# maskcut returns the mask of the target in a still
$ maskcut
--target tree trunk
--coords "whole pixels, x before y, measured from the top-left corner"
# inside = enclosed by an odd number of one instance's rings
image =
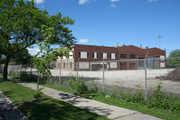
[[[40,71],[39,73],[38,71],[38,75],[37,86],[37,92],[38,94],[39,87],[39,83],[41,75]]]
[[[3,81],[7,81],[8,69],[8,64],[10,60],[11,57],[7,56],[4,64],[3,75]]]

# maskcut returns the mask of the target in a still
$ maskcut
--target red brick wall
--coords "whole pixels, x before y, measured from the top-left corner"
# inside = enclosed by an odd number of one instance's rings
[[[114,47],[110,47],[98,46],[82,45],[74,45],[74,58],[76,63],[78,60],[81,61],[87,62],[94,61],[102,61],[103,59],[101,57],[101,53],[110,53],[108,54],[112,53],[116,53],[117,56],[118,52],[118,49]],[[89,58],[85,59],[81,59],[79,60],[79,52],[88,52],[89,54]],[[94,52],[97,52],[98,54],[98,59],[93,59],[92,53]],[[110,57],[106,60],[111,60]],[[114,59],[117,60],[119,59]]]
[[[134,54],[136,55],[136,59],[138,59],[138,56],[146,56],[147,52],[148,54],[148,56],[158,56],[162,55],[166,56],[165,53],[166,55],[165,51],[162,50],[157,48],[146,49],[142,49],[134,46],[115,47],[96,46],[90,45],[79,45],[75,44],[74,47],[74,58],[76,63],[78,60],[83,62],[101,61],[104,60],[101,57],[101,53],[116,53],[116,59],[114,60],[120,60],[120,54],[127,54],[127,59],[129,59],[130,54]],[[89,54],[89,58],[85,59],[81,59],[79,60],[79,52],[88,52]],[[92,53],[94,52],[98,52],[98,59],[93,59]],[[110,57],[107,59],[105,60],[113,60],[111,59],[110,58]]]

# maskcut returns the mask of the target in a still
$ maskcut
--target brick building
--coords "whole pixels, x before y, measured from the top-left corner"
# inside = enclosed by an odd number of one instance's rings
[[[119,70],[138,69],[143,69],[144,67],[144,60],[147,55],[147,67],[150,69],[157,69],[165,67],[165,62],[164,58],[166,57],[166,52],[163,50],[156,48],[142,48],[131,45],[130,46],[120,45],[115,46],[111,47],[104,46],[86,45],[81,45],[75,44],[73,49],[70,53],[72,56],[66,60],[65,56],[62,60],[60,59],[57,60],[56,67],[59,67],[59,63],[61,63],[61,68],[67,70],[76,70],[78,64],[78,69],[81,70],[98,70],[102,68],[102,62],[104,59],[105,63],[105,68],[109,70]]]

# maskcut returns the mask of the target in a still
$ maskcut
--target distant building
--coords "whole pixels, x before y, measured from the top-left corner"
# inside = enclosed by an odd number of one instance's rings
[[[100,70],[102,67],[102,62],[104,59],[105,63],[105,68],[109,70],[127,70],[132,69],[130,70],[137,69],[144,69],[144,60],[147,54],[147,65],[148,69],[157,69],[165,67],[165,60],[166,54],[165,50],[158,49],[158,48],[138,47],[132,45],[128,46],[123,45],[119,45],[111,47],[104,46],[88,45],[81,45],[75,44],[74,47],[70,53],[71,57],[67,59],[64,56],[63,59],[58,59],[54,65],[55,68],[59,68],[60,62],[61,64],[61,69],[64,70],[76,70],[78,64],[78,69],[81,70]],[[154,59],[157,58],[159,59]]]

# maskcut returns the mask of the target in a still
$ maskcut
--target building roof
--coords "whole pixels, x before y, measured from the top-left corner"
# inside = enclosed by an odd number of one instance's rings
[[[101,45],[103,46],[93,45],[85,45],[79,44],[75,44],[73,45],[82,46],[90,46],[94,47],[92,46],[100,47],[104,47],[113,48],[117,48],[130,47],[134,47],[140,49],[144,49],[142,50],[146,49],[151,50],[152,49],[156,49],[160,50],[165,51],[165,50],[160,49],[156,47],[152,48],[148,48],[147,46],[145,47],[138,47],[133,45],[129,45],[127,46],[124,44],[117,45],[113,46],[107,46]]]

